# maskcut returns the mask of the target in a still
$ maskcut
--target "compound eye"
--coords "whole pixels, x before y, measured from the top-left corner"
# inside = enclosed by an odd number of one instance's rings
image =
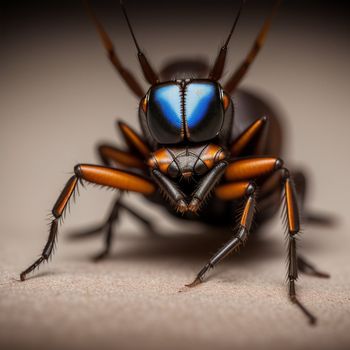
[[[228,108],[231,100],[229,95],[223,91],[222,96],[222,102],[225,112]]]
[[[217,83],[206,81],[194,81],[186,85],[185,94],[185,102],[184,106],[187,137],[191,142],[203,142],[214,138],[220,133],[224,118],[224,113],[221,100],[222,96],[221,90]]]
[[[148,112],[147,111],[148,103],[148,96],[146,95],[141,101],[141,107],[144,113]]]
[[[152,136],[157,143],[164,144],[175,144],[181,142],[183,139],[183,121],[181,105],[182,107],[182,100],[180,86],[174,83],[165,83],[160,85],[159,85],[152,88],[149,93],[148,103],[146,116],[149,129]]]
[[[175,178],[179,176],[180,172],[178,167],[175,161],[173,161],[169,166],[167,170],[169,176],[173,178]]]

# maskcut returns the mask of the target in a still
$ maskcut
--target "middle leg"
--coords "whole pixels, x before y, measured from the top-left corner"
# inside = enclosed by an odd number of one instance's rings
[[[118,219],[120,206],[123,192],[120,192],[114,204],[110,214],[105,225],[106,234],[105,235],[105,245],[102,251],[93,258],[94,261],[99,261],[103,259],[109,254],[113,237],[113,226],[114,222]]]

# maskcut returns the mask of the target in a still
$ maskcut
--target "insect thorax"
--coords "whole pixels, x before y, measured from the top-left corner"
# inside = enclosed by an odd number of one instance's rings
[[[174,178],[180,177],[189,178],[195,176],[201,176],[208,172],[218,162],[227,158],[227,152],[221,147],[214,144],[207,144],[199,146],[171,147],[165,147],[158,150],[153,153],[152,154],[148,161],[148,165],[153,169],[157,169],[167,176]]]

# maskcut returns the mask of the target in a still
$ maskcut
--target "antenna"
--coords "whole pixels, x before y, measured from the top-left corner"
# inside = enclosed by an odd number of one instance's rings
[[[129,18],[127,14],[125,6],[122,0],[120,0],[120,4],[129,29],[133,39],[135,46],[136,46],[138,58],[143,72],[144,76],[149,83],[153,85],[159,82],[159,79],[157,75],[152,68],[144,54],[142,52],[138,43],[130,22]]]
[[[245,1],[246,0],[241,0],[241,3],[233,24],[228,36],[217,57],[215,61],[215,63],[209,75],[209,78],[216,81],[220,79],[222,75],[223,70],[225,63],[228,45],[233,34],[241,14]]]

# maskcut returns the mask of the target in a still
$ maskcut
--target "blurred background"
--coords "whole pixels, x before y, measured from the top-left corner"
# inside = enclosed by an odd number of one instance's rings
[[[207,347],[277,347],[283,342],[293,348],[345,348],[350,345],[350,338],[346,330],[350,326],[349,227],[348,185],[350,140],[349,91],[349,12],[345,1],[284,1],[270,31],[266,44],[240,87],[260,95],[280,111],[285,133],[284,158],[287,164],[305,169],[309,177],[310,190],[307,205],[314,210],[335,215],[339,224],[333,228],[305,227],[302,244],[310,257],[333,275],[330,281],[302,278],[300,291],[324,323],[310,332],[302,315],[288,303],[284,284],[284,253],[281,224],[277,220],[271,224],[260,248],[255,246],[242,255],[243,263],[236,257],[199,290],[179,297],[176,289],[190,280],[204,261],[222,243],[209,237],[178,235],[179,223],[132,194],[127,200],[156,220],[161,233],[175,232],[167,241],[149,242],[131,218],[124,218],[121,224],[121,243],[115,251],[116,258],[96,266],[89,261],[89,256],[101,249],[101,239],[73,244],[61,238],[58,251],[51,266],[43,268],[41,278],[34,278],[23,284],[14,281],[20,271],[36,257],[45,242],[47,227],[46,217],[76,163],[97,163],[94,145],[101,140],[121,144],[114,123],[120,118],[138,129],[137,111],[138,102],[121,80],[107,59],[96,32],[80,1],[15,1],[1,1],[0,64],[0,199],[0,345],[34,347],[50,339],[52,347],[69,346],[87,347],[101,344],[112,347],[134,348],[141,343],[144,348]],[[212,63],[232,23],[240,1],[128,1],[126,5],[138,40],[154,67],[158,68],[171,59],[179,57],[200,58]],[[225,73],[226,78],[245,56],[274,1],[246,1],[242,16],[231,42]],[[134,46],[117,1],[95,1],[91,3],[113,40],[120,59],[142,80]],[[65,222],[61,237],[70,229],[98,222],[104,217],[113,198],[113,193],[88,187],[81,195]],[[250,255],[263,257],[250,263]],[[253,340],[250,335],[252,329],[258,331]]]

